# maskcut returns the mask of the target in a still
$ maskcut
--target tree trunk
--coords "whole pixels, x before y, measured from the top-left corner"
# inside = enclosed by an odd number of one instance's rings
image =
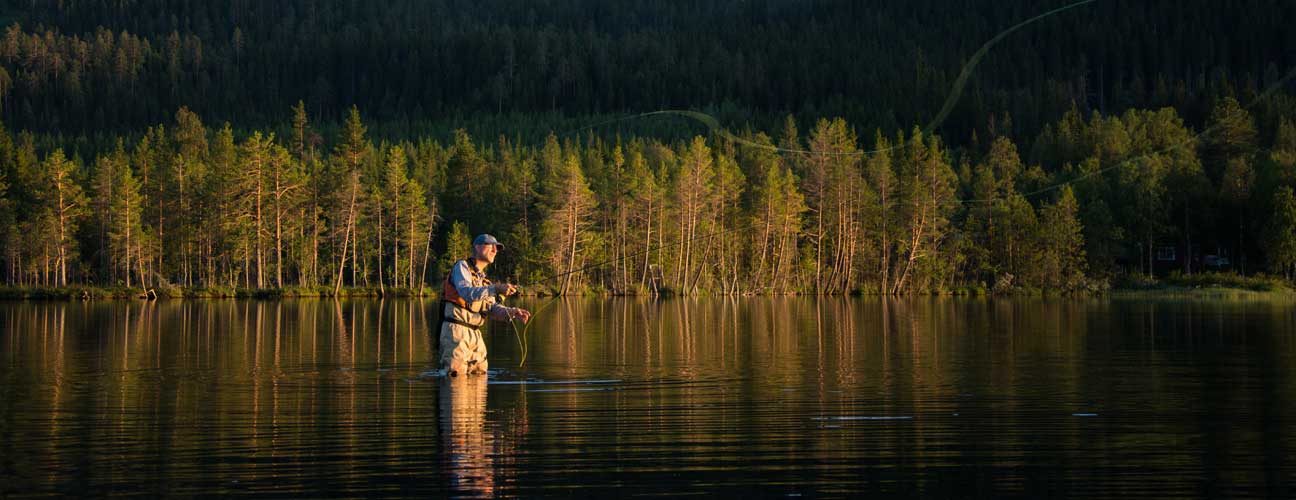
[[[131,287],[131,262],[130,258],[131,248],[131,222],[129,217],[130,211],[130,207],[127,203],[125,216],[126,221],[125,222],[125,260],[124,264],[125,274],[125,284],[128,289]]]
[[[312,284],[318,285],[320,281],[319,276],[319,221],[319,207],[318,203],[314,203],[311,208],[312,216],[312,226],[313,230],[312,235],[311,277]]]
[[[760,247],[761,250],[757,268],[752,275],[756,280],[760,280],[764,273],[765,269],[767,255],[770,244],[769,240],[771,228],[772,216],[772,203],[766,198],[765,209],[765,223],[762,231]],[[758,282],[756,286],[761,286]],[[766,196],[770,196],[767,192]]]
[[[568,269],[569,273],[565,276],[563,285],[560,294],[565,296],[568,292],[572,275],[570,272],[573,268],[575,260],[577,241],[576,235],[577,221],[577,207],[572,206],[568,214],[569,243],[568,254]]]
[[[164,210],[161,191],[159,187],[158,200],[158,217],[157,232],[158,236],[157,243],[157,255],[155,261],[155,273],[162,277],[164,263],[163,258],[163,234]],[[158,183],[161,184],[161,179]]]
[[[352,279],[351,284],[353,287],[358,286],[359,282],[357,278],[358,264],[359,262],[357,254],[358,252],[357,248],[359,244],[358,234],[356,234],[355,240],[351,245],[351,277]],[[354,206],[352,206],[352,210],[348,220],[348,230],[355,234],[354,213]]]
[[[142,244],[137,247],[137,257],[136,261],[139,268],[139,275],[141,287],[146,288],[147,286],[146,281],[146,277],[144,265],[144,259],[142,253],[142,249],[143,245]]]
[[[880,244],[881,285],[879,291],[882,295],[889,293],[888,288],[888,283],[890,267],[890,243],[888,233],[887,220],[889,216],[887,208],[887,194],[890,187],[888,182],[884,180],[879,188],[880,194]],[[885,172],[882,177],[885,179]]]
[[[412,289],[414,280],[414,246],[415,228],[413,207],[410,207],[408,214],[409,228],[407,243],[407,259],[409,263],[408,277],[406,286]]]
[[[640,282],[641,284],[648,279],[649,266],[651,255],[652,228],[653,220],[653,207],[652,198],[649,198],[647,213],[645,234],[644,259]]]
[[[276,250],[276,287],[283,288],[282,267],[283,256],[282,245],[282,230],[281,226],[282,216],[282,192],[278,175],[276,175],[275,188],[275,228]]]
[[[262,209],[262,193],[260,181],[258,180],[255,191],[255,237],[256,265],[257,269],[256,276],[256,288],[264,288],[263,270],[264,266],[263,260],[262,235],[263,228]]]
[[[67,218],[64,207],[63,191],[61,181],[58,187],[59,219],[59,240],[57,249],[56,272],[56,281],[59,286],[66,286],[66,218]]]
[[[927,207],[919,201],[914,204],[919,211],[918,218],[911,229],[910,246],[906,263],[903,271],[897,279],[894,285],[893,294],[897,294],[903,289],[911,271],[913,265],[920,253],[920,245],[925,227],[927,216]]]
[[[420,289],[420,297],[422,294],[423,285],[426,283],[426,269],[430,254],[430,242],[432,238],[433,224],[429,221],[427,238],[425,241],[425,251],[422,268],[419,281]]]
[[[380,295],[385,295],[385,289],[383,267],[383,221],[382,216],[383,208],[380,200],[377,200],[379,205],[377,210],[378,226],[378,272],[380,291]]]
[[[335,284],[334,297],[336,298],[339,294],[341,284],[346,262],[347,249],[353,224],[356,193],[356,186],[353,182],[346,226],[344,233],[344,241],[341,253],[341,260],[339,265],[337,278]],[[353,174],[353,181],[358,182],[355,178],[357,174]],[[354,280],[354,264],[353,266],[353,282]]]

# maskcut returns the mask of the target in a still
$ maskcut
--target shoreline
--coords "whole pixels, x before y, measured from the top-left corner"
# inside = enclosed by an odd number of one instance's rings
[[[175,287],[146,289],[117,287],[109,288],[90,286],[44,287],[0,286],[0,301],[55,300],[171,300],[341,298],[436,298],[438,294],[430,286],[421,289],[361,287],[342,288],[335,296],[331,287],[300,287],[255,289],[212,287],[183,288]],[[967,293],[961,289],[943,293],[910,295],[906,297],[997,298],[1039,298],[1044,297],[1080,299],[1102,297],[1117,299],[1296,299],[1296,290],[1285,287],[1258,289],[1253,287],[1213,284],[1192,285],[1160,284],[1114,288],[1098,292],[1071,292],[1059,290],[1016,290],[1005,293]],[[761,294],[745,294],[723,297],[807,297],[811,295],[795,293],[777,295]],[[617,294],[604,291],[570,295],[574,297],[597,296],[609,297],[618,296],[632,297],[638,294]],[[840,296],[878,296],[876,293],[858,293],[834,294]],[[528,293],[528,297],[549,297],[552,295]],[[722,295],[703,293],[699,297]],[[668,293],[660,297],[679,297]]]
[[[1230,300],[1258,300],[1284,299],[1291,300],[1296,299],[1296,291],[1289,289],[1267,290],[1259,290],[1242,287],[1218,286],[1204,286],[1196,287],[1171,285],[1153,288],[1134,288],[1114,289],[1108,294],[1111,298],[1122,299],[1207,299]]]

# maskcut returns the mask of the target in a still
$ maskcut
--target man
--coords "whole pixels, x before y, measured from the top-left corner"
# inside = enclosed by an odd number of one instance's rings
[[[440,366],[451,377],[488,372],[487,351],[480,329],[487,315],[495,320],[508,320],[519,319],[524,323],[528,321],[532,314],[525,309],[508,307],[496,302],[496,297],[517,294],[517,288],[510,284],[492,284],[485,276],[485,268],[493,262],[497,253],[503,246],[491,234],[481,234],[473,240],[473,256],[456,262],[444,282],[441,299],[442,315],[439,344],[440,348]]]

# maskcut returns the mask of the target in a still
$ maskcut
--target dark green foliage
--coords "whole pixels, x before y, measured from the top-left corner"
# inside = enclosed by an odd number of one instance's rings
[[[717,136],[672,143],[646,138],[561,143],[553,134],[541,144],[477,141],[462,130],[447,147],[431,139],[374,146],[356,108],[328,156],[318,158],[299,132],[285,141],[261,130],[237,140],[228,125],[215,132],[182,108],[173,124],[153,126],[132,145],[125,142],[85,163],[54,150],[42,154],[25,132],[15,141],[0,132],[3,185],[5,280],[12,285],[106,284],[128,286],[206,288],[376,288],[381,293],[402,293],[434,283],[467,248],[471,235],[487,231],[502,236],[509,247],[494,270],[500,277],[562,293],[593,289],[629,292],[666,288],[679,293],[881,292],[920,293],[959,290],[1091,290],[1104,279],[1123,274],[1238,270],[1248,261],[1289,274],[1285,235],[1296,142],[1289,119],[1279,120],[1274,143],[1231,159],[1217,182],[1204,173],[1197,145],[1200,137],[1170,108],[1079,120],[1069,113],[1037,142],[1057,141],[1057,129],[1085,139],[1064,147],[1079,165],[1026,164],[1012,141],[999,135],[982,155],[972,148],[949,150],[938,137],[918,130],[889,139],[875,132],[874,152],[860,151],[856,131],[842,119],[819,121],[802,147],[791,125],[782,134],[794,151],[775,150],[766,134],[745,132],[742,144]],[[1233,231],[1236,214],[1255,231]],[[1247,214],[1275,214],[1256,223]],[[294,128],[307,128],[300,114]]]
[[[1293,272],[1287,212],[1296,178],[1296,101],[1289,86],[1257,99],[1294,64],[1296,10],[1281,1],[1096,2],[1011,34],[982,60],[947,120],[933,130],[915,127],[937,114],[969,54],[1008,26],[1066,2],[978,4],[767,0],[754,2],[573,1],[540,6],[406,0],[374,5],[333,0],[69,2],[5,1],[11,24],[0,42],[0,118],[18,134],[0,128],[0,258],[5,283],[24,286],[89,285],[225,291],[261,289],[287,294],[357,290],[401,294],[437,281],[477,233],[491,232],[509,245],[492,271],[507,279],[560,292],[670,290],[675,293],[910,293],[999,290],[1086,290],[1121,275],[1191,276],[1206,270]],[[664,108],[704,110],[742,139],[671,114],[602,124],[603,118]]]
[[[706,110],[728,123],[753,122],[768,131],[790,110],[808,121],[840,116],[857,125],[893,129],[928,121],[940,109],[962,66],[981,45],[1014,24],[1071,1],[1007,2],[775,0],[686,3],[656,0],[585,0],[529,5],[503,0],[472,2],[397,0],[374,4],[341,0],[211,1],[206,2],[10,0],[3,3],[11,27],[0,43],[0,117],[15,128],[91,136],[106,131],[136,130],[165,119],[183,105],[216,124],[227,120],[250,128],[286,127],[296,103],[322,123],[339,123],[353,104],[371,114],[377,135],[411,138],[428,133],[444,138],[467,122],[477,138],[519,134],[536,141],[549,131],[583,127],[593,116],[677,108]],[[1028,138],[1073,106],[1110,113],[1133,107],[1173,106],[1194,123],[1209,116],[1215,98],[1232,94],[1242,103],[1293,67],[1296,39],[1288,35],[1296,13],[1287,3],[1234,0],[1156,0],[1136,3],[1097,2],[1053,16],[1012,34],[987,53],[942,129],[949,137]],[[623,131],[683,138],[699,130],[672,117],[618,125]]]

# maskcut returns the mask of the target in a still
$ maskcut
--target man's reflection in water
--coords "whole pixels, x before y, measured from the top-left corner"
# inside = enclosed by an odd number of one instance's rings
[[[486,428],[487,376],[460,376],[442,378],[439,397],[442,436],[452,469],[451,473],[453,488],[473,496],[495,497],[494,464],[491,455],[494,444],[492,432]]]

